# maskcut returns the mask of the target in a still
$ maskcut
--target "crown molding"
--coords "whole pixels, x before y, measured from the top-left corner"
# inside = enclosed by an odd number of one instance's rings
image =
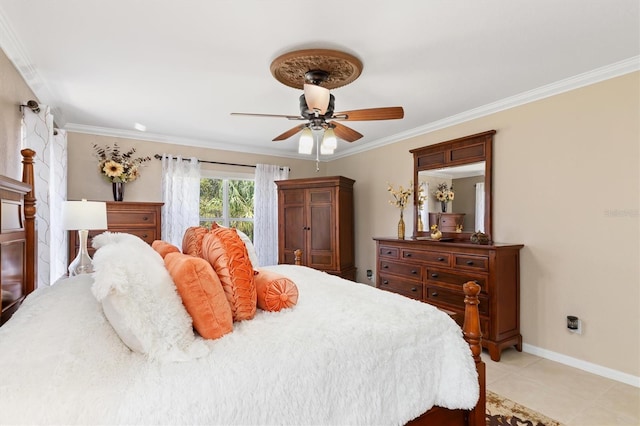
[[[338,159],[414,137],[449,127],[482,117],[566,92],[640,70],[640,56],[636,56],[587,72],[534,89],[476,108],[397,134],[361,145],[352,147],[334,155],[333,159]]]
[[[66,122],[64,115],[60,109],[54,106],[56,98],[50,88],[46,84],[26,52],[16,36],[9,22],[6,18],[3,10],[0,5],[0,46],[17,70],[36,97],[39,103],[43,103],[49,106],[51,112],[54,116],[54,120],[57,126],[63,127]],[[28,101],[25,98],[24,102]]]
[[[276,152],[267,148],[256,148],[255,146],[233,145],[229,143],[198,139],[135,131],[84,125],[72,123],[67,123],[64,128],[68,132],[78,133],[110,137],[139,140],[162,143],[227,151],[240,152],[296,159],[311,160],[316,161],[308,156],[301,156],[297,154]]]

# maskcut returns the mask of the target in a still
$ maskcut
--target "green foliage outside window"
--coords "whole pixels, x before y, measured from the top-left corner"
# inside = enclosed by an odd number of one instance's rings
[[[254,190],[254,181],[242,179],[202,178],[200,184],[200,225],[210,227],[213,222],[219,223],[220,225],[237,228],[249,236],[253,241],[253,226],[254,208],[253,204]]]

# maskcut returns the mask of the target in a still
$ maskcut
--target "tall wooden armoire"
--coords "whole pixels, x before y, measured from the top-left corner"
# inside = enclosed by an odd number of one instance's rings
[[[280,264],[293,264],[295,259],[294,250],[302,249],[302,265],[355,281],[356,271],[355,262],[354,215],[353,187],[355,180],[340,176],[328,177],[296,179],[276,181],[278,188],[279,253],[278,260]]]

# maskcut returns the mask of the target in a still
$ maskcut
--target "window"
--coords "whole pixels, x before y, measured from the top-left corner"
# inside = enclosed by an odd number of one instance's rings
[[[254,178],[226,177],[207,177],[200,180],[200,225],[208,227],[214,222],[224,226],[236,228],[246,234],[253,241],[254,194]]]

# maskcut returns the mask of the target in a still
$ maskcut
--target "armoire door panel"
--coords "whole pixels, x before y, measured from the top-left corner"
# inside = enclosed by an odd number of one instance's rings
[[[331,205],[324,205],[318,206],[312,205],[309,210],[310,212],[310,216],[308,234],[310,245],[310,249],[314,251],[319,250],[324,250],[331,251],[334,246],[334,231],[335,225],[333,219],[333,209]]]
[[[283,209],[285,219],[288,225],[284,230],[284,248],[287,250],[303,249],[305,245],[305,234],[304,213],[304,206],[285,206]]]

